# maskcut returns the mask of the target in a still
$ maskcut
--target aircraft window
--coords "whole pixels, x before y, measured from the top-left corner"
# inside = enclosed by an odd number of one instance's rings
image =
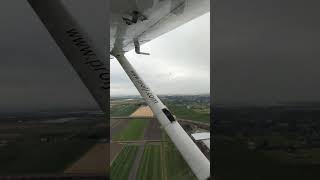
[[[171,122],[175,121],[175,119],[168,109],[162,109],[162,110],[166,116],[170,121]]]

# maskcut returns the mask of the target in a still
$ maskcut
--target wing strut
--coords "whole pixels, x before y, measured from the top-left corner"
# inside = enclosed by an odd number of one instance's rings
[[[109,67],[106,61],[107,59],[106,54],[99,53],[92,45],[87,34],[85,33],[72,16],[65,8],[61,0],[28,0],[29,3],[55,41],[62,51],[65,56],[78,74],[80,78],[86,86],[104,113],[109,115],[108,111],[109,109],[109,88],[110,78]]]
[[[203,180],[210,178],[210,163],[208,159],[204,155],[172,115],[168,109],[161,101],[151,90],[144,82],[141,78],[137,73],[133,67],[122,53],[118,53],[112,52],[112,55],[118,60],[122,67],[133,83],[141,95],[143,97],[162,126],[183,157],[198,179]]]

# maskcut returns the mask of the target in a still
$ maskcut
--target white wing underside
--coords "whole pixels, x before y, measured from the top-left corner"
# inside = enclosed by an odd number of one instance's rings
[[[152,40],[163,34],[168,32],[210,11],[210,0],[139,0],[135,1],[129,0],[112,0],[111,3],[110,36],[110,52],[115,49],[125,52],[129,51],[133,49],[135,40],[142,44]],[[144,21],[143,18],[138,19],[137,22],[130,25],[126,24],[124,18],[128,19],[132,19],[132,12],[137,11],[141,16],[146,18]]]

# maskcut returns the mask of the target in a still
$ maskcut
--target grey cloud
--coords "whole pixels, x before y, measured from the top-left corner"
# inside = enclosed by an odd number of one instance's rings
[[[159,94],[201,94],[210,92],[210,12],[176,29],[161,36],[142,46],[143,51],[152,53],[148,56],[138,55],[133,52],[126,53],[126,56],[153,91]],[[118,63],[114,59],[111,63],[111,95],[138,95],[138,93],[133,85],[126,76]]]

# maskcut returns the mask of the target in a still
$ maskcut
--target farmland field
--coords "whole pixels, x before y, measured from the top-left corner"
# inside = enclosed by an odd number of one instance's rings
[[[120,102],[122,103],[117,103],[111,106],[110,111],[110,115],[111,117],[122,116],[128,116],[134,112],[139,106],[138,103],[132,103]]]
[[[150,121],[143,119],[133,119],[128,122],[127,126],[123,129],[115,136],[114,140],[126,141],[139,140],[143,138],[145,129]]]
[[[148,180],[150,179],[155,180],[159,180],[163,179],[162,176],[161,170],[162,170],[161,164],[160,153],[160,145],[146,145],[143,155],[142,160],[141,160],[138,172],[137,177],[136,179],[143,180]]]
[[[95,145],[87,152],[87,153],[83,155],[83,157],[74,163],[69,167],[66,169],[65,173],[102,173],[100,174],[106,173],[106,165],[108,161],[108,156],[109,144],[105,143],[99,143]]]
[[[63,171],[70,163],[72,163],[78,159],[87,151],[93,146],[94,142],[79,140],[62,141],[58,142],[41,143],[38,141],[30,141],[21,142],[10,145],[0,148],[0,158],[1,162],[0,167],[0,174],[3,175],[14,174],[37,173],[55,173]]]
[[[110,164],[113,162],[121,151],[123,147],[123,145],[121,144],[115,143],[111,143],[110,146],[110,158],[109,156],[110,160]]]
[[[167,135],[163,132],[163,137],[162,135],[163,140],[167,140],[169,142],[165,142],[161,144],[161,154],[162,162],[164,162],[163,167],[163,173],[167,178],[165,179],[172,180],[186,180],[184,179],[192,180],[196,180],[196,178],[187,164],[181,155],[170,140]]]
[[[237,179],[253,179],[268,180],[272,179],[276,180],[285,179],[295,180],[308,179],[313,180],[317,179],[319,172],[320,167],[319,163],[313,163],[299,162],[303,159],[298,159],[299,161],[293,162],[293,158],[288,159],[288,155],[283,152],[269,151],[270,152],[258,151],[250,151],[247,147],[245,143],[241,143],[240,139],[234,139],[229,137],[217,136],[215,138],[215,160],[213,165],[215,168],[215,177],[218,179],[224,179],[228,180]],[[304,152],[311,156],[311,152]],[[273,172],[271,173],[265,173],[267,172]]]
[[[169,101],[171,102],[167,102],[166,104],[172,113],[178,118],[186,119],[196,121],[208,123],[210,122],[210,113],[209,108],[208,106],[195,104],[196,105],[189,104],[191,105],[180,104],[173,102]]]
[[[119,153],[110,151],[113,155],[111,165],[111,179],[128,179],[128,175],[133,176],[129,179],[150,180],[196,180],[195,176],[179,152],[166,134],[162,130],[158,121],[152,117],[152,113],[141,98],[131,98],[129,99],[119,99],[115,100],[110,104],[111,108],[111,116],[115,117],[111,121],[111,137],[114,144],[121,144],[123,147]],[[199,96],[195,97],[163,97],[164,102],[175,116],[180,119],[209,123],[210,115],[210,107],[206,97]],[[128,150],[133,143],[135,150]],[[116,147],[113,149],[121,149],[121,147]]]
[[[126,145],[122,150],[118,156],[117,156],[116,160],[112,163],[111,168],[111,179],[114,180],[123,180],[128,179],[128,176],[133,163],[135,159],[138,148],[138,146],[132,146]]]
[[[149,106],[140,106],[139,108],[130,115],[130,117],[148,117],[152,118],[154,116],[152,111]]]
[[[96,143],[107,138],[105,117],[91,112],[73,112],[72,114],[68,112],[54,112],[43,115],[36,113],[29,116],[25,115],[15,117],[7,121],[5,116],[1,122],[0,143],[0,175],[18,175],[41,174],[61,174],[69,167],[77,161],[91,149]],[[108,161],[107,157],[100,157],[101,160]],[[95,170],[90,173],[96,173]],[[64,121],[71,118],[72,120]]]

